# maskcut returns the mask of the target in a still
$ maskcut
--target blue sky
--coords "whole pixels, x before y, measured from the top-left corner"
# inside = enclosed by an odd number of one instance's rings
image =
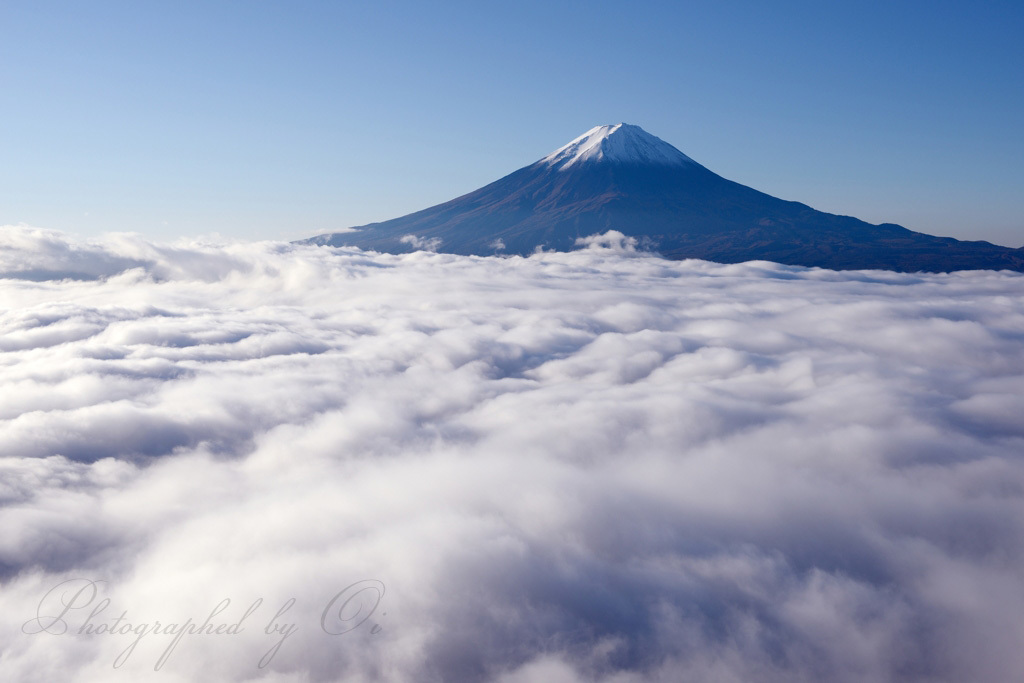
[[[0,224],[24,223],[89,235],[111,230],[139,232],[158,239],[215,232],[235,237],[289,239],[397,216],[466,193],[537,159],[596,124],[637,123],[724,177],[822,210],[897,223],[923,232],[1022,246],[1024,233],[1024,8],[1012,2],[762,3],[478,3],[194,2],[7,2],[0,7]]]

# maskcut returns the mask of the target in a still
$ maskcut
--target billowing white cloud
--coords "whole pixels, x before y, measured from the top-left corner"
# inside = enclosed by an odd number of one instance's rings
[[[443,240],[438,237],[428,238],[424,238],[411,234],[402,236],[399,241],[404,244],[408,244],[415,249],[433,252],[439,248]]]
[[[578,247],[584,247],[591,250],[609,250],[621,253],[635,253],[638,242],[637,238],[627,236],[619,231],[611,230],[603,234],[592,235],[585,237],[577,238],[574,244]]]
[[[0,673],[5,681],[249,681],[1008,681],[1024,675],[1024,427],[1024,276],[1011,273],[906,274],[802,269],[761,262],[732,265],[656,259],[607,234],[580,251],[507,258],[460,257],[423,251],[399,256],[274,243],[157,245],[129,235],[82,244],[52,232],[7,226],[0,233],[0,539]],[[157,633],[154,624],[201,622],[220,604],[213,625],[241,623],[235,635]],[[365,623],[341,635],[355,609],[377,605]],[[63,594],[69,633],[54,632]],[[123,614],[121,635],[95,633]]]

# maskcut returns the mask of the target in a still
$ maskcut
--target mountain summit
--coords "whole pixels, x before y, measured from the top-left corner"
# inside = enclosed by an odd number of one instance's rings
[[[595,127],[542,159],[540,163],[545,163],[552,167],[563,170],[585,162],[603,162],[644,165],[683,165],[696,163],[670,144],[648,133],[638,126],[622,123]]]
[[[303,240],[307,243],[400,253],[428,245],[441,251],[462,254],[529,254],[540,248],[568,251],[577,248],[577,239],[615,229],[639,240],[641,245],[671,259],[698,258],[721,262],[766,260],[795,265],[843,269],[886,269],[904,271],[948,271],[968,269],[1008,269],[1024,271],[1024,249],[1012,249],[980,241],[962,241],[914,232],[894,224],[873,225],[857,219],[820,212],[804,204],[779,199],[718,176],[671,145],[632,124],[597,126],[536,162],[462,197],[392,220]]]

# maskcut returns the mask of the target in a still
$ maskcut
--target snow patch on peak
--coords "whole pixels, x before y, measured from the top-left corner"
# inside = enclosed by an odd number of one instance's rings
[[[633,164],[680,165],[696,163],[676,148],[637,126],[623,123],[612,125],[597,126],[542,159],[541,162],[560,170],[564,170],[580,163],[595,161],[608,161]]]

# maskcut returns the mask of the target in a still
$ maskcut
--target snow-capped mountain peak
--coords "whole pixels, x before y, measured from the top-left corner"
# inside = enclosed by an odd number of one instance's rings
[[[681,165],[696,163],[670,144],[634,125],[620,123],[595,127],[543,158],[541,162],[560,170],[564,170],[580,163],[595,161],[607,161],[632,164]]]

